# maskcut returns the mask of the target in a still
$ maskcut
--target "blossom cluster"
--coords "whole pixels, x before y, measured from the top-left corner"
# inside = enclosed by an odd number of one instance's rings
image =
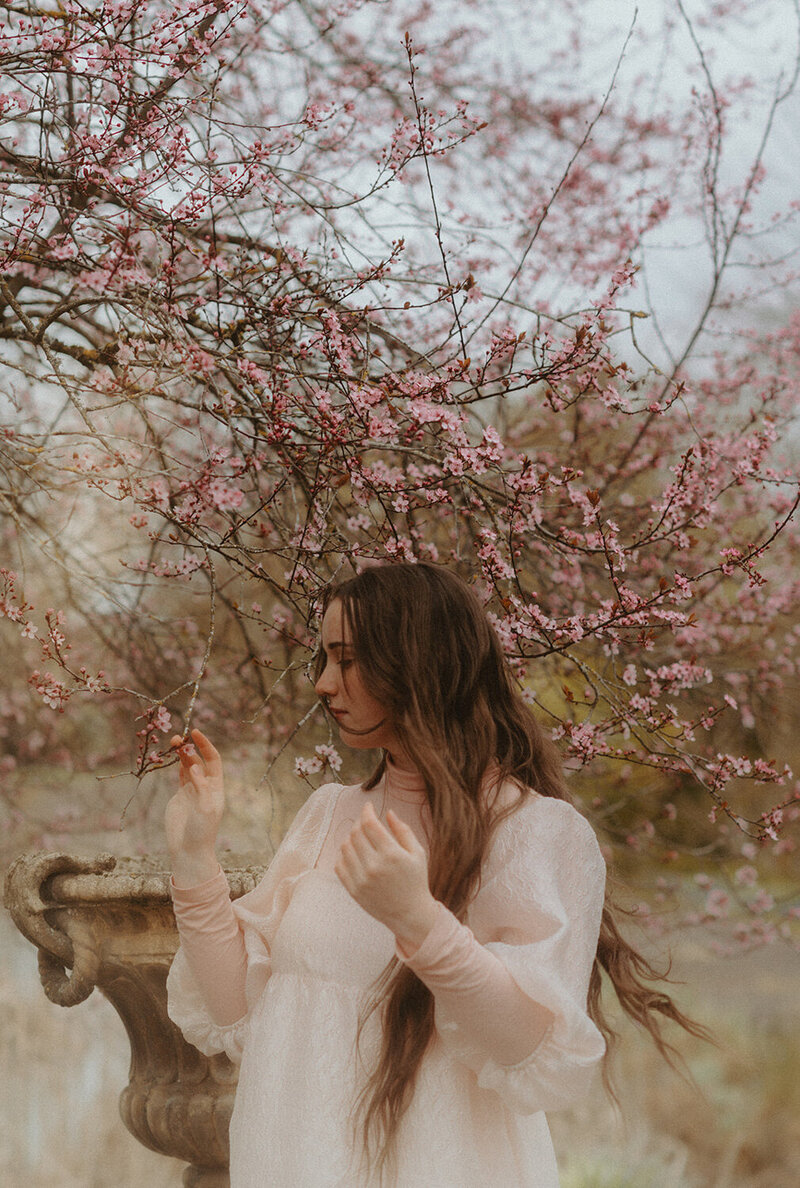
[[[756,198],[766,184],[760,159],[730,186],[708,169],[730,142],[714,115],[718,92],[695,89],[690,103],[654,90],[649,115],[618,78],[602,102],[582,91],[573,59],[582,46],[580,28],[546,63],[502,85],[504,66],[470,6],[264,0],[105,0],[90,7],[66,0],[49,8],[10,7],[0,30],[0,226],[2,541],[54,608],[37,615],[10,569],[0,570],[0,628],[24,661],[23,695],[69,721],[96,698],[119,714],[140,776],[169,762],[168,732],[197,722],[255,736],[271,764],[291,747],[300,780],[338,773],[342,762],[313,697],[311,677],[319,603],[330,584],[374,562],[434,560],[465,574],[481,598],[527,701],[545,721],[605,836],[628,853],[668,864],[710,848],[737,867],[698,889],[700,923],[742,925],[750,938],[780,911],[760,882],[759,855],[787,863],[797,819],[787,722],[800,645],[796,468],[782,454],[796,430],[800,317],[766,323],[743,273],[785,292],[791,251],[767,252],[772,226],[757,231]],[[703,193],[709,285],[688,332],[651,317],[651,249],[695,201],[695,182]],[[10,749],[24,716],[16,689],[0,715]],[[548,6],[536,0],[525,24],[550,38]]]

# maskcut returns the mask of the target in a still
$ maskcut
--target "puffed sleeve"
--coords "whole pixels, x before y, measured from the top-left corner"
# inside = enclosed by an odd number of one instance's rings
[[[486,1056],[485,1046],[475,1043],[467,1029],[448,1014],[447,996],[435,999],[436,1026],[443,1042],[457,1058],[475,1071],[479,1087],[496,1091],[511,1110],[523,1114],[566,1107],[585,1094],[606,1048],[603,1037],[587,1013],[588,985],[596,951],[604,900],[605,866],[595,834],[586,819],[566,802],[534,794],[500,824],[485,863],[481,888],[470,907],[467,922],[477,941],[500,960],[521,990],[535,1003],[546,1008],[553,1016],[542,1038],[528,1056],[512,1066]]]
[[[167,1008],[169,1017],[180,1029],[187,1040],[208,1057],[224,1051],[233,1062],[241,1062],[246,1027],[251,1013],[270,977],[270,948],[291,896],[297,879],[314,865],[331,821],[340,786],[328,784],[317,789],[299,810],[284,837],[264,877],[253,890],[232,903],[231,908],[242,935],[246,958],[244,993],[248,1012],[230,1025],[220,1025],[215,1022],[192,972],[183,947],[179,947],[167,977]]]

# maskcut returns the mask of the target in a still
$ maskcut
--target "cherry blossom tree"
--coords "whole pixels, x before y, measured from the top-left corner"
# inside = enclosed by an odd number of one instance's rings
[[[772,753],[776,719],[797,679],[797,473],[791,462],[800,350],[800,315],[787,304],[797,203],[775,204],[766,165],[797,94],[795,4],[766,5],[761,19],[787,18],[770,78],[729,66],[724,40],[747,31],[747,5],[678,3],[595,37],[586,4],[474,4],[299,0],[16,0],[4,3],[0,45],[0,337],[3,347],[1,615],[27,679],[5,691],[0,713],[9,749],[25,760],[31,712],[42,720],[39,747],[56,754],[65,724],[95,703],[119,723],[141,778],[170,761],[168,735],[196,723],[260,741],[268,764],[290,746],[306,780],[341,763],[310,689],[319,596],[330,582],[376,560],[437,559],[475,580],[530,701],[563,746],[586,809],[618,852],[664,864],[661,898],[670,895],[672,866],[702,856],[696,922],[723,922],[743,944],[792,935],[797,903],[776,903],[759,882],[759,855],[790,862],[800,791],[785,754]],[[693,264],[671,319],[656,262],[668,247]]]

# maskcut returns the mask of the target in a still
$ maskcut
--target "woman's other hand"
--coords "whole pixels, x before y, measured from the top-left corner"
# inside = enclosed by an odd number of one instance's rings
[[[390,809],[387,815],[388,831],[377,818],[372,804],[368,801],[363,808],[360,820],[343,843],[334,870],[349,893],[364,910],[389,928],[407,952],[418,948],[435,922],[439,906],[429,889],[426,851],[410,828]]]
[[[218,751],[199,730],[192,730],[190,742],[175,736],[170,742],[179,755],[179,789],[166,806],[165,823],[167,845],[172,865],[175,884],[180,887],[189,887],[214,877],[220,868],[214,850],[225,804],[222,762]]]

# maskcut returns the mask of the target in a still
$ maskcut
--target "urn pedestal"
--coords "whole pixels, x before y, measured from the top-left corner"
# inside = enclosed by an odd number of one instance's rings
[[[109,854],[86,860],[60,853],[24,854],[11,865],[6,878],[4,902],[19,930],[37,947],[41,982],[48,999],[66,1007],[84,1001],[96,986],[116,1009],[126,1029],[131,1047],[129,1082],[120,1097],[120,1113],[128,1130],[147,1148],[188,1162],[183,1182],[187,1188],[228,1188],[228,1130],[239,1070],[222,1054],[208,1058],[186,1042],[167,1014],[166,977],[179,943],[169,892],[169,873],[149,859],[115,858]],[[264,874],[264,866],[238,865],[222,861],[234,899],[252,889]]]

